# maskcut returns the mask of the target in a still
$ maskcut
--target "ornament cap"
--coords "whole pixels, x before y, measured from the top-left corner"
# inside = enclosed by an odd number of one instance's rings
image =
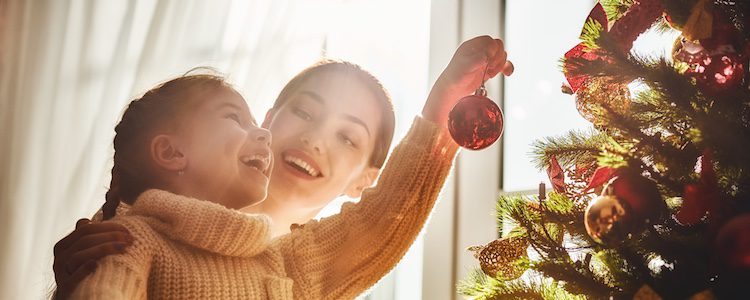
[[[487,96],[487,92],[484,86],[485,85],[481,85],[475,92],[474,95],[479,96],[485,97]]]

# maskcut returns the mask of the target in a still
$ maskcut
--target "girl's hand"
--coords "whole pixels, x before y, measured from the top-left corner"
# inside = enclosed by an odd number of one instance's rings
[[[443,127],[447,126],[448,113],[460,98],[472,94],[482,83],[483,79],[487,80],[494,77],[501,72],[508,77],[513,71],[513,64],[507,60],[507,55],[502,40],[494,39],[489,36],[479,36],[464,42],[459,46],[449,64],[437,80],[431,91],[423,110],[423,117]]]
[[[103,257],[114,254],[122,253],[126,247],[132,244],[133,239],[126,228],[119,224],[109,222],[99,223],[92,223],[87,219],[81,219],[76,224],[76,229],[57,243],[54,248],[54,260],[53,269],[57,286],[54,299],[58,300],[67,299],[77,286],[86,276],[94,271],[97,265],[97,261]]]

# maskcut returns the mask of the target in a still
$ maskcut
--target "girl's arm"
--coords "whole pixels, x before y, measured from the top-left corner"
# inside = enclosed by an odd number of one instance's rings
[[[122,254],[108,256],[100,259],[97,263],[95,271],[79,283],[69,299],[146,299],[148,279],[153,255],[151,248],[143,241],[152,240],[146,236],[155,236],[154,232],[145,223],[132,218],[113,218],[113,222],[122,224],[133,234],[134,238],[132,245],[126,248]]]
[[[283,254],[286,274],[294,280],[294,293],[297,298],[321,298],[328,299],[353,298],[373,285],[396,265],[416,238],[431,212],[441,188],[449,172],[457,147],[446,130],[447,114],[458,99],[472,93],[481,83],[482,77],[490,78],[502,71],[509,75],[513,67],[508,61],[501,41],[485,36],[467,41],[460,46],[450,63],[433,88],[423,110],[424,119],[417,117],[409,133],[393,151],[376,187],[364,191],[359,204],[345,204],[340,214],[319,221],[312,221],[275,241],[274,246]]]

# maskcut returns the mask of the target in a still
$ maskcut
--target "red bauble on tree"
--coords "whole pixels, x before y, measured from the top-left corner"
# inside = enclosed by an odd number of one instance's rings
[[[629,169],[623,169],[617,171],[616,177],[612,179],[605,189],[605,193],[611,193],[627,204],[638,218],[646,222],[653,221],[663,216],[667,212],[666,204],[663,200],[655,182],[652,181]]]
[[[723,93],[740,87],[745,77],[746,56],[742,53],[745,49],[736,48],[741,39],[738,32],[727,20],[725,15],[718,13],[714,13],[711,25],[710,37],[691,42],[688,38],[680,37],[676,43],[673,52],[674,61],[687,64],[685,74],[694,77],[700,90],[708,95],[719,95]]]
[[[448,121],[448,129],[453,139],[461,146],[468,149],[475,150],[483,149],[491,145],[500,138],[503,132],[503,115],[501,110],[493,101],[486,97],[486,90],[481,86],[474,94],[463,98],[455,105],[449,114]]]
[[[741,56],[734,51],[713,55],[703,61],[703,71],[696,75],[697,86],[705,93],[713,95],[722,93],[739,87],[743,81],[745,75],[744,66]]]
[[[728,294],[735,294],[746,289],[747,279],[750,278],[750,214],[745,214],[735,217],[722,226],[716,238],[715,243],[714,256],[716,257],[718,264],[719,283],[722,289],[727,291]]]

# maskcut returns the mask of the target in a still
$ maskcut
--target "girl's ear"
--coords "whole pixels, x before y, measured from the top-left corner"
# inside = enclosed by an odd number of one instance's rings
[[[379,175],[381,169],[374,167],[367,167],[360,175],[357,179],[353,180],[345,190],[345,194],[349,197],[353,198],[357,198],[361,196],[363,190],[372,186],[375,181]]]
[[[173,172],[183,171],[187,165],[187,158],[184,154],[176,137],[168,135],[162,134],[152,138],[150,146],[150,155],[156,166],[165,170]]]
[[[278,109],[272,108],[267,111],[264,119],[261,125],[262,128],[268,129],[272,120],[275,115]]]

